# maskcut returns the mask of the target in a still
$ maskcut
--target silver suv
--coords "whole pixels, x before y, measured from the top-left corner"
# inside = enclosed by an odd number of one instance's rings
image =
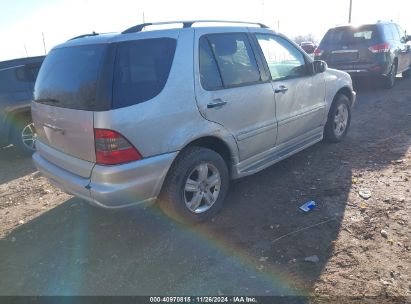
[[[157,201],[166,213],[183,222],[196,222],[209,219],[221,208],[227,192],[229,181],[255,173],[322,140],[338,142],[344,138],[350,125],[351,111],[355,97],[350,76],[345,72],[329,69],[323,61],[314,61],[292,41],[260,24],[244,26],[238,22],[233,26],[193,26],[201,21],[182,22],[183,28],[152,30],[142,30],[154,24],[138,25],[118,34],[93,34],[74,39],[54,48],[45,59],[36,82],[32,114],[38,136],[34,161],[39,170],[53,182],[66,191],[101,207],[116,208]]]

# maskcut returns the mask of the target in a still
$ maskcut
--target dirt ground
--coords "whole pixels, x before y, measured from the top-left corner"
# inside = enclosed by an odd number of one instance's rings
[[[411,300],[411,80],[398,79],[398,85],[391,91],[363,85],[358,88],[358,98],[353,114],[351,129],[345,141],[334,145],[320,143],[259,173],[232,183],[225,208],[213,221],[189,228],[172,222],[154,208],[111,211],[97,209],[52,187],[33,167],[31,160],[19,157],[12,146],[0,150],[0,295],[198,295],[305,295],[329,297],[346,301],[364,300],[368,297],[379,297],[378,303]],[[309,213],[300,212],[297,207],[308,200],[315,200],[318,206]],[[367,189],[372,193],[369,199],[361,198],[359,192]]]

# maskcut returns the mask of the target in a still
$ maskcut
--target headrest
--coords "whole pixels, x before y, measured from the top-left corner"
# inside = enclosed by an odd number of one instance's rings
[[[237,51],[237,43],[235,40],[231,39],[226,39],[222,36],[223,37],[216,37],[215,40],[215,51],[217,55],[222,56],[232,55],[236,53]]]

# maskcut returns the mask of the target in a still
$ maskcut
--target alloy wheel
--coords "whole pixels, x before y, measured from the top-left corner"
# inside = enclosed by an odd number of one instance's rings
[[[217,200],[219,196],[221,187],[221,177],[217,168],[212,163],[201,163],[194,168],[187,177],[183,191],[183,193],[185,204],[190,211],[197,214],[205,212],[211,208]]]
[[[340,137],[345,131],[347,127],[349,114],[348,109],[346,104],[340,104],[337,109],[334,119],[334,132],[337,137]]]
[[[35,148],[35,143],[37,136],[33,123],[30,123],[24,127],[21,133],[21,138],[24,145],[24,146],[30,150],[34,150]]]

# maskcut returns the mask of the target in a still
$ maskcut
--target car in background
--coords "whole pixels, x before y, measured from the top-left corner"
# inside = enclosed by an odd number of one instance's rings
[[[301,41],[300,46],[306,53],[310,55],[313,54],[316,48],[316,45],[312,42],[302,42]]]
[[[345,71],[353,77],[377,78],[382,80],[383,87],[390,88],[394,86],[397,74],[402,73],[402,77],[409,77],[411,72],[411,47],[409,42],[411,38],[398,24],[391,22],[378,22],[373,24],[366,24],[358,26],[349,25],[332,28],[326,33],[315,53],[315,59],[326,61],[329,67]]]
[[[0,62],[0,146],[12,144],[17,148],[19,152],[25,155],[31,155],[34,151],[35,136],[36,136],[32,121],[31,114],[30,104],[33,98],[33,91],[36,78],[45,56],[38,56],[11,60]]]

